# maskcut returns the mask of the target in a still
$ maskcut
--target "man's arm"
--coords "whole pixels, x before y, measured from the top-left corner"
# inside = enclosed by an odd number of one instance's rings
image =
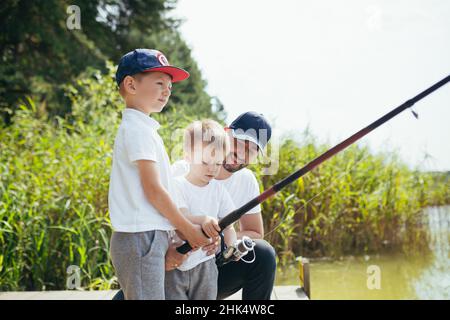
[[[204,236],[199,226],[194,225],[180,212],[167,191],[160,182],[158,169],[155,162],[150,160],[138,160],[137,163],[139,171],[141,183],[147,200],[164,216],[170,221],[175,228],[180,230],[186,237],[191,246],[199,247],[208,244],[209,240]]]
[[[245,235],[253,239],[262,239],[264,236],[264,232],[263,221],[261,211],[261,206],[259,206],[259,213],[256,208],[252,209],[257,213],[249,213],[245,214],[239,219],[239,223],[240,227],[238,233],[237,231],[238,239]],[[255,197],[259,196],[260,192],[259,184],[253,172],[247,169],[241,177],[242,192],[247,196],[245,203],[246,203]],[[239,206],[243,204],[239,203]]]
[[[239,221],[240,229],[241,230],[237,232],[237,236],[240,240],[240,238],[245,235],[253,239],[261,239],[264,237],[264,233],[263,222],[261,212],[253,214],[246,214],[241,217]]]
[[[223,230],[224,240],[227,246],[230,246],[234,244],[237,240],[237,234],[233,226],[234,225],[231,225],[229,226]]]
[[[186,208],[181,208],[180,210],[183,214],[191,223],[201,225],[202,228],[205,234],[209,236],[210,238],[214,238],[215,241],[219,236],[219,234],[220,228],[218,224],[217,219],[204,215],[194,215],[190,214]]]

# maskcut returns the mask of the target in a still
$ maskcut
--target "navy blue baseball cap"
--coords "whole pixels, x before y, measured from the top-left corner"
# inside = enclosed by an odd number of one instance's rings
[[[242,114],[235,119],[228,127],[231,131],[233,136],[234,137],[241,140],[251,141],[257,145],[260,152],[263,153],[263,150],[270,139],[272,130],[270,125],[266,119],[262,114],[255,112],[251,111]]]
[[[162,52],[152,49],[136,49],[126,54],[120,59],[116,74],[116,81],[118,86],[127,75],[133,76],[132,75],[143,72],[153,72],[157,71],[165,73],[171,76],[173,83],[187,79],[189,77],[189,73],[181,68],[175,67],[170,65],[167,59]]]

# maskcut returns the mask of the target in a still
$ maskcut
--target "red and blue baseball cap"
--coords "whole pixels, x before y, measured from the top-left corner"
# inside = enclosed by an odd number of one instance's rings
[[[264,149],[266,145],[269,141],[271,137],[272,130],[270,125],[264,116],[264,115],[253,111],[249,111],[244,113],[239,116],[229,125],[228,129],[230,129],[233,137],[237,139],[249,141],[255,143],[258,147],[259,151],[264,154]]]
[[[165,73],[171,76],[173,83],[181,81],[186,79],[190,76],[188,72],[183,69],[176,67],[170,65],[167,59],[162,52],[152,49],[136,49],[127,53],[120,59],[116,74],[116,79],[117,85],[120,85],[124,78],[129,75],[131,76],[138,73],[145,72],[153,72],[157,71]]]

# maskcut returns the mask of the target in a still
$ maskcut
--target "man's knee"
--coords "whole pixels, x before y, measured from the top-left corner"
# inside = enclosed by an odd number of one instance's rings
[[[271,273],[275,273],[276,269],[276,254],[274,249],[267,241],[260,239],[255,240],[256,244],[254,250],[255,250],[256,260],[258,264],[259,268],[262,272]]]

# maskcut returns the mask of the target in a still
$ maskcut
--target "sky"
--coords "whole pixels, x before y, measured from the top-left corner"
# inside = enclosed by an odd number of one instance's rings
[[[280,0],[276,1],[256,0],[180,0],[172,15],[183,20],[180,31],[190,48],[207,84],[207,92],[221,100],[228,114],[228,123],[243,112],[253,110],[264,114],[272,124],[275,137],[290,135],[301,140],[301,133],[309,126],[311,132],[322,142],[336,144],[435,83],[450,74],[450,1],[444,0],[313,0]],[[368,145],[373,152],[397,151],[404,162],[414,169],[450,171],[450,83],[416,104],[415,109],[419,115],[419,121],[407,110],[362,139],[359,144]]]

